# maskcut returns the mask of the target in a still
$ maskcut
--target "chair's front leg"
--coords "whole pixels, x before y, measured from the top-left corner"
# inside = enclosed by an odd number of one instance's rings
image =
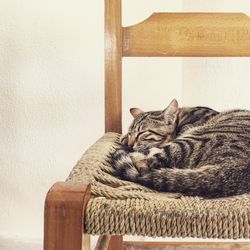
[[[64,182],[58,182],[52,186],[47,195],[45,203],[44,220],[44,250],[76,250],[89,249],[89,235],[83,235],[83,223],[84,213],[85,207],[90,197],[90,185],[68,183]]]

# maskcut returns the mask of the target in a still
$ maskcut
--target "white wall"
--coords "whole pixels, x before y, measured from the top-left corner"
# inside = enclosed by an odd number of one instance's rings
[[[0,236],[26,238],[42,238],[43,222],[43,205],[46,192],[52,183],[58,180],[64,180],[73,166],[85,149],[102,135],[104,130],[103,82],[104,74],[103,40],[104,12],[103,1],[61,0],[48,1],[16,0],[0,0],[0,115],[2,120],[0,124],[0,162],[1,166],[0,177]],[[179,98],[181,103],[192,105],[200,104],[214,106],[220,108],[236,105],[250,108],[250,101],[248,97],[249,71],[248,59],[192,59],[170,58],[132,59],[125,58],[123,72],[124,88],[124,128],[126,128],[131,120],[127,110],[131,106],[139,106],[144,109],[159,109],[165,107],[173,97]],[[182,11],[182,1],[162,0],[153,1],[137,0],[125,0],[123,5],[125,13],[123,20],[124,26],[140,21],[148,16],[154,11]],[[204,1],[184,0],[184,10],[208,10],[210,4],[221,7],[216,1],[205,5]],[[232,6],[250,11],[250,4],[245,1],[237,1],[237,5],[230,0]],[[223,2],[223,7],[230,8],[228,0]],[[219,87],[215,94],[215,85]]]
[[[153,110],[162,109],[167,106],[174,97],[179,99],[181,98],[182,80],[182,58],[123,58],[123,130],[126,131],[133,118],[129,113],[129,107],[139,107],[145,110]],[[144,0],[123,0],[123,26],[127,26],[135,24],[145,19],[153,13],[151,12],[165,12],[169,11],[178,12],[182,11],[182,0],[163,0],[146,1]]]
[[[250,58],[185,58],[183,61],[183,76],[182,101],[183,105],[205,105],[213,107],[216,109],[221,110],[236,108],[245,108],[250,109],[250,100],[249,96],[250,84]],[[250,15],[250,1],[240,0],[212,0],[208,1],[198,0],[183,0],[183,11],[220,12],[243,12]]]
[[[103,31],[103,1],[89,1],[45,0],[41,1],[25,0],[0,0],[0,98],[1,103],[0,110],[1,121],[0,126],[1,135],[0,148],[0,162],[1,166],[0,177],[0,235],[25,237],[30,238],[42,238],[43,222],[43,205],[46,192],[53,182],[60,180],[64,180],[72,167],[87,147],[103,134],[104,109],[103,104]]]

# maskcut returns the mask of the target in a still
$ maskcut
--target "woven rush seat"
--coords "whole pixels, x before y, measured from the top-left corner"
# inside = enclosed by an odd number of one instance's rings
[[[173,194],[156,192],[140,185],[126,181],[124,181],[112,176],[113,171],[110,161],[113,152],[121,147],[119,140],[120,135],[116,133],[107,133],[92,146],[86,152],[75,166],[67,179],[67,182],[89,182],[91,186],[92,197],[88,203],[85,214],[84,225],[86,232],[93,235],[109,235],[114,234],[129,235],[137,235],[159,237],[183,237],[216,238],[231,239],[250,238],[250,195],[244,195],[220,199],[203,199],[198,197],[176,196]]]

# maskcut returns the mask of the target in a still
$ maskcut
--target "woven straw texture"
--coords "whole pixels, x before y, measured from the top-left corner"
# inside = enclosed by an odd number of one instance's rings
[[[221,199],[216,199],[208,200],[197,197],[188,197],[156,192],[137,184],[120,180],[112,176],[113,169],[109,162],[113,152],[120,147],[119,142],[119,134],[113,133],[107,133],[91,147],[85,153],[71,172],[67,180],[69,182],[87,182],[91,183],[92,197],[87,206],[84,224],[86,232],[93,235],[119,234],[126,235],[130,234],[134,235],[172,237],[220,238],[229,239],[250,238],[250,195],[245,195]]]

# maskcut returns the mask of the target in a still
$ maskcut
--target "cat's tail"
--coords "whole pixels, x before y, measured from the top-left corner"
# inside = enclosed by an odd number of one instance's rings
[[[137,182],[138,178],[140,175],[140,174],[137,169],[134,165],[130,156],[129,153],[128,149],[124,147],[123,149],[118,150],[112,155],[111,164],[113,167],[115,171],[114,170],[114,175],[118,176],[120,178],[125,180]]]
[[[173,168],[175,169],[165,168],[155,169],[148,173],[142,176],[138,176],[138,182],[144,185],[157,190],[160,191],[179,192],[188,195],[195,195],[210,198],[222,197],[241,194],[245,193],[250,192],[250,166],[238,166],[224,167],[212,165],[207,165],[202,167],[194,169],[181,169]]]

